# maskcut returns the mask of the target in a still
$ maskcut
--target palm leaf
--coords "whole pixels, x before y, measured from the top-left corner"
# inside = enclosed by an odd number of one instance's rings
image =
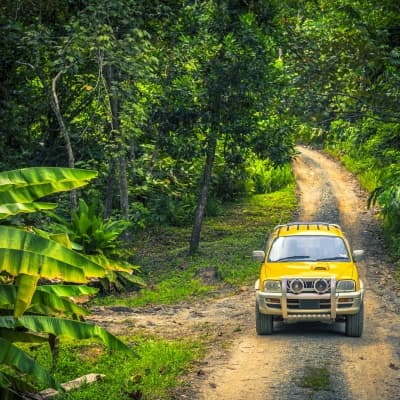
[[[90,312],[67,298],[84,294],[95,294],[99,289],[83,286],[81,291],[79,286],[67,285],[60,287],[57,285],[53,285],[59,289],[52,290],[50,285],[36,287],[36,291],[33,296],[29,309],[29,313],[55,315],[84,316],[89,315]],[[13,285],[0,285],[0,307],[6,308],[12,310],[17,300],[17,288]],[[60,297],[60,294],[64,295],[66,298]]]
[[[58,297],[57,295],[38,290],[37,290],[33,296],[31,305],[29,308],[29,313],[52,315],[66,315],[76,317],[82,316],[86,316],[90,314],[88,310],[76,304],[72,301],[65,298]]]
[[[80,283],[86,283],[87,279],[82,268],[44,256],[26,251],[14,250],[0,248],[0,269],[14,276],[21,274],[31,275],[49,279],[58,279],[71,282]]]
[[[16,299],[14,309],[14,315],[17,319],[23,314],[30,305],[33,296],[36,289],[36,286],[39,279],[38,275],[19,274],[17,278],[17,286]]]
[[[16,287],[13,285],[3,284],[1,285],[0,286],[0,308],[6,306],[10,306],[15,304],[16,296]]]
[[[55,209],[58,205],[55,203],[36,202],[34,203],[18,203],[4,204],[0,205],[0,219],[6,218],[12,215],[15,215],[19,213],[31,213],[39,211],[47,211]]]
[[[21,187],[49,182],[57,182],[61,187],[64,182],[86,181],[86,183],[97,176],[97,171],[80,169],[53,167],[33,167],[29,168],[26,168],[8,171],[0,173],[0,191],[8,191],[17,187]]]
[[[47,293],[51,293],[61,297],[78,297],[84,295],[93,295],[97,293],[99,289],[97,288],[81,285],[64,285],[59,284],[55,285],[42,285],[37,287],[37,291],[42,291]]]
[[[38,364],[37,364],[35,360],[30,357],[23,351],[8,341],[0,337],[0,346],[1,350],[0,355],[0,364],[4,364],[12,367],[23,373],[28,374],[32,376],[39,382],[47,386],[55,388],[59,390],[61,387],[47,371]]]
[[[64,265],[81,269],[86,278],[95,277],[101,277],[105,275],[105,269],[100,265],[90,260],[84,256],[54,241],[46,239],[34,234],[13,227],[5,226],[0,226],[0,260],[4,260],[0,264],[0,270],[7,269],[3,267],[3,262],[8,261],[9,256],[18,257],[25,267],[32,271],[32,274],[37,274],[38,267],[40,275],[49,279],[57,278],[74,282],[74,280],[68,279],[59,274],[66,271],[59,267],[57,275],[53,277],[51,272],[52,268],[47,268],[47,276],[44,276],[42,271],[45,267],[40,260],[36,260],[36,266],[32,264],[28,265],[24,257],[32,257],[36,256],[41,257],[49,264],[58,262]],[[11,266],[8,264],[8,268],[13,270],[12,274],[16,275],[15,271],[19,271],[19,264],[15,264]],[[14,250],[12,256],[8,251]],[[16,273],[24,273],[22,271]],[[82,280],[77,281],[82,283]]]
[[[18,320],[11,316],[6,316],[0,317],[0,327],[10,328],[10,329],[22,326],[34,332],[42,332],[55,335],[56,336],[67,336],[71,338],[78,339],[98,338],[108,347],[115,350],[133,351],[121,341],[101,327],[88,323],[72,320],[43,316],[35,316],[25,315],[18,319]]]
[[[101,255],[86,255],[87,258],[91,260],[97,264],[101,265],[106,269],[109,271],[121,271],[128,272],[128,273],[132,271],[132,269],[138,269],[139,267],[131,265],[130,263],[124,261],[120,261],[109,259],[108,257]]]
[[[47,167],[34,167],[8,171],[0,173],[0,220],[16,214],[35,212],[41,210],[53,210],[57,205],[50,203],[34,203],[35,200],[54,193],[75,189],[86,185],[89,181],[97,176],[97,172],[85,170],[67,168]]]

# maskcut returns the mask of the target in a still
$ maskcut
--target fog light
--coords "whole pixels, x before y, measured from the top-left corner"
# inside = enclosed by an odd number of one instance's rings
[[[327,280],[323,279],[319,279],[314,282],[314,289],[317,293],[321,294],[327,292],[329,288],[329,285]]]
[[[302,280],[300,279],[294,279],[290,284],[290,289],[295,293],[300,293],[304,288],[304,284]]]

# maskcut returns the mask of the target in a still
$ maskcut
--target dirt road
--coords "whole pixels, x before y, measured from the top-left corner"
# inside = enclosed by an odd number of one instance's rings
[[[366,312],[365,331],[362,338],[349,338],[344,335],[344,324],[326,325],[321,324],[275,325],[276,331],[272,336],[259,337],[254,334],[254,320],[232,344],[230,355],[222,360],[209,360],[209,367],[205,368],[202,382],[197,388],[198,399],[217,400],[320,399],[400,399],[400,305],[398,289],[395,284],[393,267],[383,262],[385,254],[380,237],[380,230],[372,212],[366,209],[365,195],[354,178],[335,162],[318,152],[302,147],[301,152],[294,165],[301,208],[297,219],[306,221],[317,220],[339,223],[345,229],[354,249],[366,249],[367,257],[361,266],[361,273],[366,286]],[[254,294],[250,293],[247,302],[253,308]]]
[[[194,304],[157,307],[136,313],[131,310],[117,309],[102,309],[92,318],[116,334],[134,328],[147,330],[167,336],[207,336],[211,343],[207,358],[186,377],[188,385],[174,394],[175,399],[206,400],[311,400],[329,400],[333,399],[350,400],[400,399],[400,291],[395,282],[395,270],[385,259],[385,251],[381,237],[381,232],[373,211],[366,209],[366,198],[355,179],[339,165],[328,157],[316,151],[301,147],[301,153],[294,163],[294,168],[297,179],[300,204],[299,214],[295,219],[304,221],[321,220],[340,224],[346,232],[354,249],[365,249],[367,259],[359,266],[366,288],[365,304],[366,310],[365,332],[362,338],[345,337],[343,324],[327,325],[317,323],[292,325],[276,324],[273,336],[259,336],[255,335],[254,306],[255,297],[253,288],[244,288],[239,294]]]

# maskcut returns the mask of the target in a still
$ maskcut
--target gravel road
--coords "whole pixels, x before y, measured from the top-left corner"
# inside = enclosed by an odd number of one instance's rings
[[[367,259],[359,265],[366,288],[365,304],[366,318],[363,338],[349,338],[344,335],[344,324],[325,325],[319,323],[275,326],[276,332],[271,336],[259,337],[254,334],[254,320],[231,345],[229,355],[223,359],[209,360],[200,385],[196,385],[198,399],[255,400],[282,399],[314,400],[346,399],[350,400],[377,399],[400,399],[400,310],[399,289],[395,282],[395,268],[387,262],[379,225],[372,210],[366,209],[366,196],[353,176],[329,157],[311,149],[299,147],[300,154],[293,164],[297,180],[300,210],[296,219],[304,221],[327,221],[340,224],[345,231],[354,249],[365,249]],[[247,303],[253,307],[255,293],[251,293]]]

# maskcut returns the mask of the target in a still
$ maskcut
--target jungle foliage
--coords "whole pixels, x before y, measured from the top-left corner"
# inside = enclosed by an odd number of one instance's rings
[[[237,183],[253,180],[251,160],[268,160],[269,166],[280,167],[290,162],[294,146],[294,123],[281,99],[285,81],[279,61],[278,33],[280,29],[275,18],[279,13],[278,2],[266,0],[247,3],[239,1],[189,1],[87,0],[74,2],[60,1],[2,1],[0,21],[3,33],[0,45],[1,73],[0,128],[4,145],[0,150],[0,169],[42,165],[64,165],[98,170],[99,178],[87,194],[87,199],[98,198],[105,218],[114,217],[130,221],[134,229],[157,224],[194,224],[195,239],[190,249],[197,250],[204,215],[215,212],[217,203],[256,190],[269,190],[270,185],[250,185]],[[72,198],[72,208],[78,207],[78,199]],[[61,209],[70,209],[66,203]]]
[[[287,71],[291,78],[293,94],[291,102],[299,121],[299,139],[325,147],[344,162],[347,168],[357,173],[363,186],[371,193],[369,204],[379,206],[391,247],[395,255],[400,258],[400,118],[398,106],[400,98],[400,3],[387,0],[376,2],[365,0],[346,0],[326,1],[320,0],[316,2],[291,2],[285,17]]]
[[[0,240],[0,394],[2,399],[26,399],[24,393],[35,393],[39,387],[49,387],[63,390],[49,371],[44,368],[23,349],[17,344],[24,343],[48,343],[53,355],[53,369],[56,362],[58,337],[65,336],[77,339],[97,338],[110,348],[131,351],[124,343],[98,326],[81,321],[89,312],[74,302],[74,298],[84,295],[94,295],[98,290],[86,285],[90,280],[107,277],[111,273],[115,273],[120,267],[98,260],[91,259],[73,250],[67,234],[48,234],[31,226],[13,226],[7,218],[20,213],[31,213],[41,210],[53,209],[55,204],[36,201],[43,197],[59,192],[72,190],[85,185],[98,174],[94,171],[62,168],[34,167],[0,173],[0,195],[1,211]]]
[[[371,192],[370,206],[379,205],[393,251],[400,259],[400,119],[398,106],[400,93],[400,3],[392,0],[196,0],[52,0],[5,0],[0,3],[0,178],[3,183],[0,193],[0,249],[2,254],[0,300],[0,346],[10,351],[1,354],[0,386],[6,391],[20,383],[18,373],[31,372],[42,384],[56,385],[52,377],[15,346],[12,338],[25,339],[43,337],[51,342],[61,332],[71,332],[86,311],[68,300],[72,296],[95,293],[85,283],[94,276],[107,285],[144,284],[137,276],[126,272],[138,269],[128,263],[127,244],[134,247],[150,278],[153,272],[155,252],[139,249],[136,240],[146,241],[153,232],[172,231],[164,238],[175,244],[177,231],[193,226],[190,247],[195,263],[181,274],[195,274],[202,265],[202,249],[198,249],[204,217],[216,217],[242,195],[272,192],[293,182],[290,166],[297,140],[326,147],[360,176],[361,183]],[[183,288],[178,276],[159,280],[160,291],[143,290],[141,302],[173,292],[164,302],[174,301],[177,287]],[[224,263],[218,258],[218,272],[230,284],[250,277],[251,267],[235,278],[231,266],[235,260]],[[187,252],[180,246],[170,250],[171,269],[187,265]],[[81,285],[37,285],[40,279],[60,279]],[[85,327],[83,332],[113,341],[105,332]],[[213,246],[224,225],[202,246]],[[76,191],[97,174],[97,178],[84,192]],[[201,290],[194,283],[180,298]],[[48,168],[44,166],[76,167],[80,170]],[[291,201],[286,210],[293,208],[293,197],[281,192]],[[53,196],[61,191],[69,194]],[[67,322],[58,322],[61,315]]]

